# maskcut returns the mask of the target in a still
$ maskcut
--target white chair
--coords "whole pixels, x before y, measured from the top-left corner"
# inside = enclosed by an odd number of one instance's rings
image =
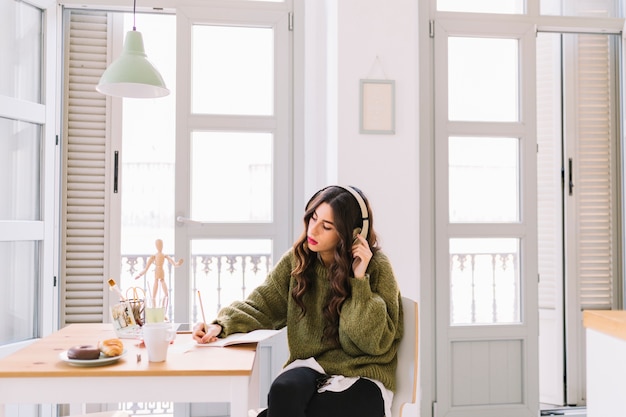
[[[416,402],[416,390],[418,382],[418,307],[417,302],[405,297],[402,297],[404,333],[398,349],[398,366],[396,376],[396,389],[391,407],[392,417],[401,417],[403,410],[405,404]]]

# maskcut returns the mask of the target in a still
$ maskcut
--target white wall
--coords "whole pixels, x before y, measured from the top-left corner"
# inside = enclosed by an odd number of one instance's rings
[[[338,12],[338,172],[339,182],[358,185],[366,192],[373,208],[375,226],[380,235],[384,250],[392,260],[396,274],[405,295],[417,297],[418,291],[419,251],[418,204],[418,130],[417,47],[418,43],[417,26],[417,0],[340,0]],[[385,76],[396,81],[396,135],[359,135],[359,79]],[[376,62],[377,55],[381,65]]]
[[[374,214],[374,224],[384,252],[390,257],[403,294],[419,300],[419,244],[418,111],[418,61],[417,0],[327,0],[304,2],[307,16],[305,71],[306,110],[305,123],[305,194],[310,195],[319,188],[330,183],[350,184],[361,188],[369,198]],[[359,80],[368,78],[396,80],[396,133],[392,135],[359,134]]]

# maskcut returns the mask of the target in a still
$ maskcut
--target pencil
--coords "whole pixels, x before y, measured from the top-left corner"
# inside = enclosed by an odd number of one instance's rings
[[[205,314],[204,312],[203,305],[199,289],[197,292],[197,293],[203,321],[203,330],[206,332],[208,330],[206,322]]]

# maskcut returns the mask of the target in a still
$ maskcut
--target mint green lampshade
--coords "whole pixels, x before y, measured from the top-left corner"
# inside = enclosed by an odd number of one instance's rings
[[[122,53],[105,71],[96,87],[97,91],[104,94],[118,97],[139,98],[156,98],[166,96],[171,92],[167,88],[161,75],[147,58],[141,33],[135,30],[127,32]]]

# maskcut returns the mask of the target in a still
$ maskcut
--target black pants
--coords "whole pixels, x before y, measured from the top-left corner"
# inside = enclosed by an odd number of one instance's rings
[[[361,378],[345,391],[339,392],[326,391],[321,393],[317,392],[319,382],[324,379],[323,375],[309,368],[302,367],[289,370],[278,376],[272,384],[268,396],[268,409],[262,412],[258,417],[384,417],[384,402],[379,388],[375,383],[367,379]]]

